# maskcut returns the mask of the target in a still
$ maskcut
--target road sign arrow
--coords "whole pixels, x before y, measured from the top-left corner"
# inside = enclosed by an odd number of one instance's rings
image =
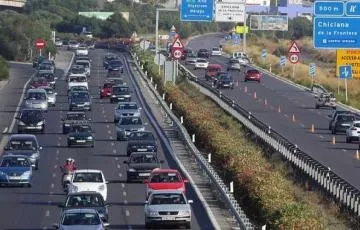
[[[349,72],[345,66],[344,71],[344,76],[347,78],[349,74]]]

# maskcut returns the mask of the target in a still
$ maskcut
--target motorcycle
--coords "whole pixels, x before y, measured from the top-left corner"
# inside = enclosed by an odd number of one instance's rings
[[[73,175],[73,171],[64,171],[62,166],[61,169],[63,172],[62,181],[62,185],[65,192],[67,192],[69,184],[71,183],[71,180]]]

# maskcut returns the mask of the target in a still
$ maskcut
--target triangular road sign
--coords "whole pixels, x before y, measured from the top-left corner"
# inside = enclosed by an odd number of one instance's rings
[[[173,48],[177,48],[181,49],[185,47],[183,45],[179,38],[178,36],[173,43],[172,46]]]
[[[288,51],[288,53],[301,53],[300,49],[299,48],[299,47],[295,41],[293,41]]]

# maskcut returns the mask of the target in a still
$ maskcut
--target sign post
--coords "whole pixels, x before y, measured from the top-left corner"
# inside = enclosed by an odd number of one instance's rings
[[[339,78],[341,79],[345,79],[345,99],[347,103],[348,101],[348,96],[347,83],[347,79],[353,78],[352,77],[352,66],[350,65],[346,65],[344,66],[339,66]]]
[[[176,83],[176,79],[178,71],[177,72],[178,65],[178,61],[181,57],[183,53],[184,46],[180,40],[180,38],[178,35],[172,45],[171,49],[172,57],[174,61],[174,73],[173,82],[174,86]]]
[[[314,79],[316,71],[316,67],[315,63],[310,63],[309,66],[309,74],[312,80],[312,85],[311,89],[313,87],[314,83]]]
[[[39,38],[35,41],[35,45],[36,47],[39,51],[39,55],[42,56],[42,49],[46,46],[46,42],[43,38]]]
[[[261,54],[263,60],[263,64],[265,64],[266,63],[267,51],[266,49],[262,49]]]
[[[299,47],[295,41],[293,41],[288,51],[288,56],[290,63],[294,64],[293,65],[293,69],[292,78],[295,78],[295,64],[299,62],[300,58],[301,51],[300,51]]]

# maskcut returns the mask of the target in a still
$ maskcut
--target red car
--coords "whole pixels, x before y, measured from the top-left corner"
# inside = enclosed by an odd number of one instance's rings
[[[245,82],[248,81],[256,81],[260,83],[262,76],[262,72],[261,74],[258,70],[254,69],[250,69],[246,71],[245,72],[245,76],[244,80]]]
[[[104,82],[103,86],[101,87],[100,88],[100,99],[104,98],[109,97],[111,96],[112,86],[116,83],[112,82]]]
[[[217,64],[209,64],[206,70],[205,74],[205,78],[207,81],[213,79],[217,74],[217,73],[221,71],[221,65]]]
[[[30,86],[28,87],[33,88],[46,87],[50,86],[50,85],[46,78],[42,78],[42,77],[40,78],[36,77],[30,82]]]
[[[147,193],[146,191],[147,197],[154,190],[179,190],[185,193],[186,192],[186,188],[185,184],[190,182],[187,180],[183,179],[181,175],[177,170],[171,169],[163,169],[157,168],[153,170],[152,171],[148,180],[145,180],[144,183],[147,184]]]

